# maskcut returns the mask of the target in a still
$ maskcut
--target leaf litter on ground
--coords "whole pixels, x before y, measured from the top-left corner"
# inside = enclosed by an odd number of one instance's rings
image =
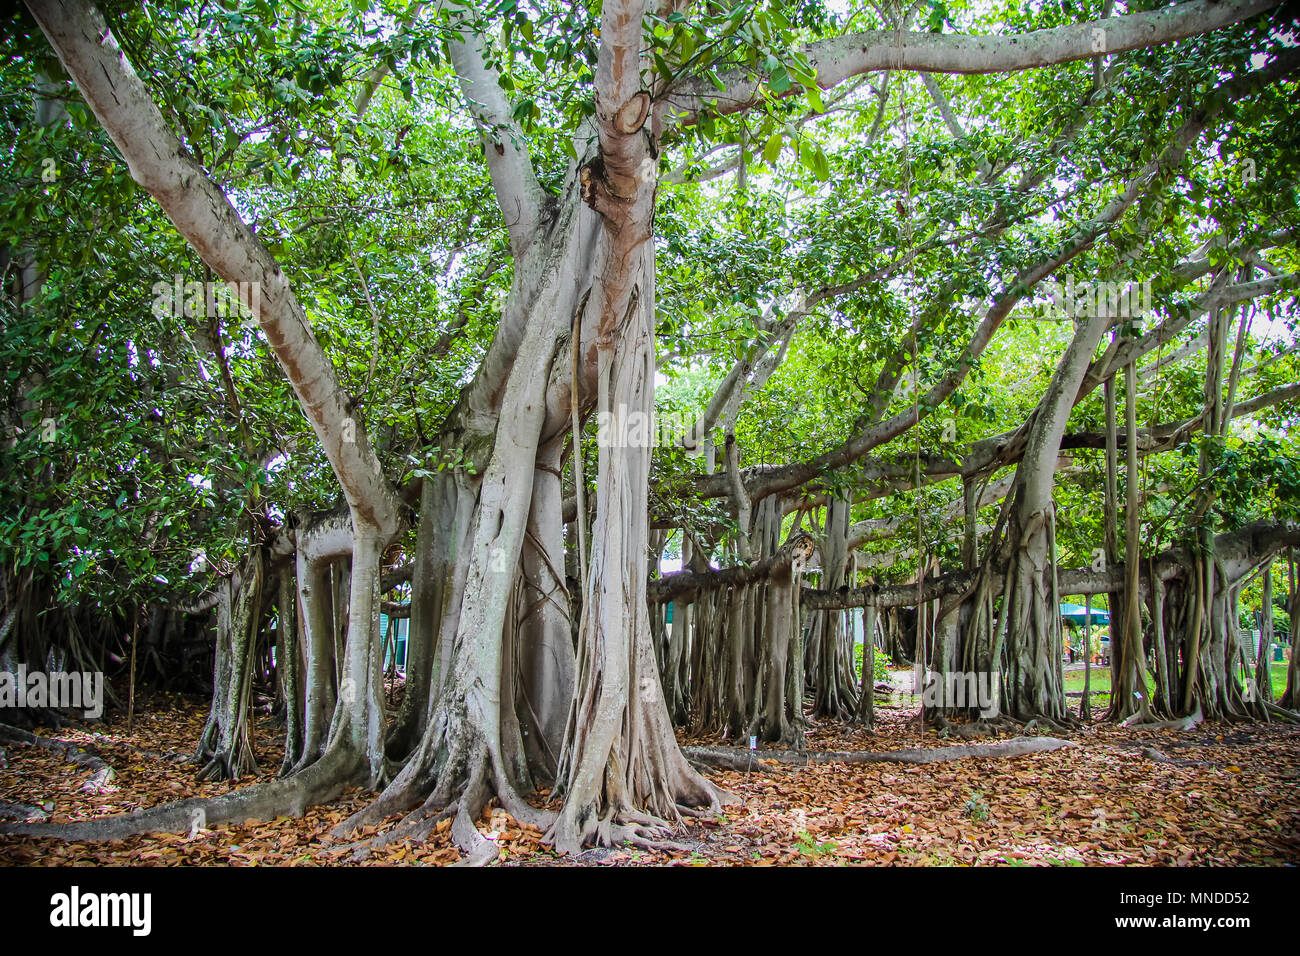
[[[1275,723],[1263,725],[1203,725],[1191,731],[1131,730],[1098,724],[1065,734],[1076,747],[1012,758],[978,758],[921,766],[889,763],[777,766],[757,751],[751,772],[706,771],[742,801],[714,815],[682,818],[670,838],[676,849],[594,848],[574,858],[559,858],[543,841],[543,834],[489,804],[478,826],[499,843],[499,865],[732,866],[815,865],[1190,865],[1295,864],[1300,862],[1300,726]],[[136,715],[130,735],[121,716],[97,726],[38,730],[99,756],[114,768],[113,780],[96,791],[82,788],[91,775],[42,748],[9,744],[0,771],[0,804],[37,808],[50,823],[89,820],[195,796],[213,797],[275,774],[282,757],[280,730],[268,716],[254,722],[254,747],[261,774],[232,782],[197,782],[188,757],[205,724],[207,701],[155,693]],[[331,805],[309,809],[304,816],[213,827],[196,833],[141,835],[109,842],[71,842],[0,834],[0,863],[14,865],[238,865],[242,866],[447,865],[462,859],[444,819],[424,843],[394,842],[359,860],[351,844],[390,826],[397,818],[338,842],[328,832],[374,796],[352,787]],[[851,725],[809,721],[809,750],[849,751],[961,745],[968,742],[941,735],[896,711],[878,711],[875,734]],[[719,740],[678,734],[682,743],[717,746]],[[544,791],[530,799],[537,806],[555,806]]]

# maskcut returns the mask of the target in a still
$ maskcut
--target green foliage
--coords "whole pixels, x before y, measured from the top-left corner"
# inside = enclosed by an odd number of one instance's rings
[[[874,657],[873,673],[878,681],[886,679],[892,663],[887,655],[877,647],[873,646]],[[859,643],[854,645],[854,671],[860,678],[863,668],[863,644]]]
[[[988,821],[991,812],[988,803],[980,792],[974,792],[964,806],[964,811],[967,817],[978,822]]]
[[[1176,125],[1211,104],[1225,112],[1122,218],[1084,244],[1056,277],[1150,279],[1158,322],[1184,313],[1213,278],[1184,279],[1178,265],[1199,248],[1216,269],[1247,274],[1241,245],[1299,222],[1300,132],[1292,83],[1222,101],[1224,82],[1286,44],[1264,21],[1110,58],[1105,90],[1093,90],[1092,62],[994,76],[932,75],[965,127],[955,134],[916,75],[880,72],[822,91],[805,45],[848,30],[895,30],[890,6],[744,0],[648,17],[646,87],[667,102],[682,84],[753,80],[759,102],[741,114],[709,108],[664,138],[656,212],[658,416],[693,423],[737,361],[759,361],[804,299],[806,310],[770,378],[748,389],[734,426],[744,468],[815,460],[867,429],[906,420],[854,465],[816,472],[803,491],[853,495],[852,521],[892,520],[860,550],[897,558],[876,579],[911,579],[918,549],[950,570],[960,562],[960,483],[949,480],[908,488],[917,468],[946,479],[973,444],[1020,429],[1047,389],[1073,328],[1047,316],[1041,286],[1018,302],[978,359],[969,354],[972,333],[1035,265],[1056,254],[1163,149]],[[13,263],[30,254],[46,279],[34,301],[15,301],[8,271],[0,333],[0,393],[6,431],[0,450],[0,564],[47,578],[59,602],[117,603],[201,589],[238,558],[254,531],[250,509],[274,520],[292,508],[336,505],[339,488],[261,333],[236,318],[152,314],[154,283],[211,278],[132,179],[115,148],[77,97],[66,97],[67,122],[35,123],[33,94],[62,72],[29,17],[11,21],[0,35],[0,226]],[[437,428],[484,357],[514,275],[502,217],[449,58],[450,8],[386,0],[166,0],[144,4],[113,0],[100,6],[183,146],[214,177],[282,266],[395,484],[471,464],[465,451],[437,448]],[[592,115],[601,4],[503,1],[460,5],[524,135],[540,182],[555,192],[573,171],[574,139]],[[1217,531],[1299,517],[1293,399],[1143,461],[1143,553],[1183,542],[1200,522]],[[698,497],[702,458],[665,446],[653,453],[651,506],[656,516],[717,544],[713,558],[724,561],[736,518],[727,499]],[[1039,4],[930,0],[908,26],[931,33],[1003,33],[1051,28],[1102,15],[1101,0]],[[1096,443],[1078,442],[1056,484],[1059,561],[1083,567],[1103,540],[1103,469]],[[1299,380],[1294,289],[1254,301],[1237,403]],[[1143,379],[1136,401],[1142,427],[1193,420],[1204,408],[1205,354],[1193,353]],[[1095,435],[1105,419],[1098,388],[1072,412],[1067,432]],[[1200,317],[1139,363],[1160,361],[1205,330]],[[1294,242],[1267,252],[1272,272],[1300,269]],[[376,65],[388,72],[359,116],[358,95]],[[982,543],[998,517],[997,502],[978,513]],[[231,406],[216,359],[224,355],[240,410]],[[927,393],[962,374],[961,386],[937,404]],[[597,456],[590,440],[582,451],[593,483]]]
[[[801,854],[815,859],[821,857],[832,854],[838,849],[838,844],[833,841],[819,841],[812,835],[805,830],[800,830],[795,833],[795,849]]]

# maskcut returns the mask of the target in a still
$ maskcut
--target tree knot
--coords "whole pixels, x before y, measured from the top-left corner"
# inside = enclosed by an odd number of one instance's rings
[[[644,125],[649,114],[652,101],[649,91],[642,90],[635,94],[617,110],[613,118],[613,125],[618,132],[624,135],[630,135],[640,130]]]

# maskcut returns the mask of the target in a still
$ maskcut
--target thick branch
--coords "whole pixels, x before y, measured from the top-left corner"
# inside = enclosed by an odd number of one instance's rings
[[[170,129],[97,9],[77,0],[29,0],[30,9],[93,112],[126,159],[133,178],[155,198],[181,234],[215,272],[228,282],[252,283],[249,303],[316,433],[356,516],[386,534],[394,534],[398,525],[398,503],[360,422],[352,419],[349,401],[278,263]]]
[[[512,117],[510,106],[498,81],[498,73],[487,65],[480,45],[488,41],[470,28],[463,8],[453,14],[460,40],[448,43],[449,52],[464,96],[481,138],[493,186],[509,233],[512,252],[516,257],[522,254],[535,236],[545,195],[534,171],[526,137]]]
[[[1170,7],[1010,36],[951,35],[889,31],[869,31],[826,39],[808,45],[807,56],[817,72],[817,86],[827,90],[852,77],[878,70],[913,70],[938,73],[980,74],[1018,71],[1094,58],[1100,51],[1111,54],[1163,44],[1210,32],[1254,17],[1278,5],[1278,0],[1193,0]],[[721,92],[704,76],[681,84],[657,108],[663,113],[664,125],[692,125],[706,108],[717,115],[739,112],[761,103],[767,76],[735,69],[721,75],[725,90]],[[804,92],[796,84],[784,95],[797,96]]]

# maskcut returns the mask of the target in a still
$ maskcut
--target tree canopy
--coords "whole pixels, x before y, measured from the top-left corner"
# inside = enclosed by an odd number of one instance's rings
[[[65,659],[100,668],[144,644],[143,674],[166,675],[186,634],[213,654],[214,711],[199,752],[209,774],[239,776],[254,657],[275,643],[277,706],[290,714],[283,777],[207,814],[251,815],[318,801],[357,779],[382,794],[353,826],[402,810],[416,831],[449,806],[464,850],[482,851],[470,822],[489,795],[541,824],[561,849],[618,839],[651,840],[680,809],[729,799],[680,755],[672,725],[802,747],[806,699],[815,717],[871,722],[870,677],[855,670],[853,644],[863,640],[938,673],[995,673],[1006,718],[1067,723],[1058,603],[1081,594],[1112,610],[1117,689],[1111,718],[1149,722],[1269,714],[1237,645],[1240,594],[1300,540],[1300,451],[1295,444],[1300,143],[1295,24],[1270,0],[847,3],[830,0],[607,0],[603,2],[322,0],[34,0],[0,34],[0,260],[2,661]],[[379,612],[412,618],[405,703],[386,712]],[[556,816],[531,816],[519,796],[548,782],[566,799]],[[187,827],[187,811],[165,809],[124,827]],[[933,720],[975,719],[963,701],[939,700]],[[681,573],[660,574],[664,553],[682,557]]]

